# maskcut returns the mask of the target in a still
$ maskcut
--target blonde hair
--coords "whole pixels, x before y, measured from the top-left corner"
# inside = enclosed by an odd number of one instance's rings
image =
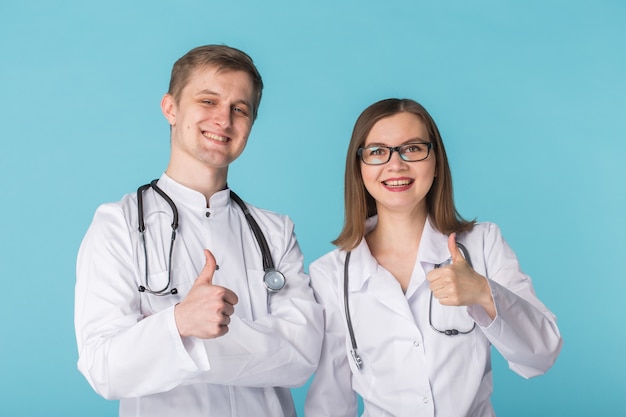
[[[256,119],[262,95],[263,83],[261,76],[253,62],[252,58],[242,51],[225,45],[206,45],[192,49],[176,61],[172,69],[168,93],[173,96],[174,100],[178,103],[182,91],[191,75],[197,68],[201,68],[214,66],[221,70],[240,71],[244,71],[250,76],[254,90],[253,119]]]

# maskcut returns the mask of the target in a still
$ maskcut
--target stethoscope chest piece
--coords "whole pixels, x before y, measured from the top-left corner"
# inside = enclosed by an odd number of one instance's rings
[[[267,290],[271,293],[278,292],[283,289],[286,283],[286,279],[284,275],[280,272],[274,269],[266,269],[263,280],[265,286]]]

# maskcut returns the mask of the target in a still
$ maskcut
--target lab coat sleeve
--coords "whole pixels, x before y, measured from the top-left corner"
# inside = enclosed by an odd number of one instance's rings
[[[104,397],[110,399],[141,396],[166,391],[178,385],[184,380],[202,371],[188,353],[177,331],[172,307],[145,318],[140,312],[140,298],[136,283],[136,270],[129,230],[121,205],[108,204],[99,207],[79,249],[77,264],[77,279],[75,291],[75,325],[79,357],[78,367],[95,391]]]
[[[508,362],[511,369],[526,379],[543,374],[553,365],[562,347],[562,341],[555,317],[536,297],[530,278],[521,271],[516,255],[504,240],[498,227],[494,224],[488,224],[488,230],[483,240],[487,276],[496,308],[496,317],[492,322],[482,307],[474,306],[469,307],[469,312],[492,344]]]
[[[273,239],[268,234],[268,243],[271,247],[277,270],[281,271],[286,277],[286,287],[277,293],[269,294],[269,313],[253,321],[232,315],[227,334],[220,338],[205,340],[195,339],[189,342],[193,345],[202,344],[210,369],[194,378],[191,382],[205,382],[239,386],[258,387],[276,386],[293,387],[303,385],[311,376],[318,364],[323,336],[323,308],[315,301],[309,278],[303,271],[303,256],[296,239],[293,224],[287,217],[281,216],[283,224],[271,226],[285,232],[281,239]],[[262,275],[247,278],[262,282]],[[266,224],[262,228],[267,231],[271,228]]]
[[[346,330],[344,323],[342,296],[333,278],[343,267],[334,263],[327,263],[331,256],[327,256],[323,260],[312,264],[310,270],[311,279],[317,300],[324,306],[325,318],[325,333],[319,365],[308,391],[305,403],[305,417],[353,417],[357,415],[357,397],[352,387],[352,377],[346,347]]]

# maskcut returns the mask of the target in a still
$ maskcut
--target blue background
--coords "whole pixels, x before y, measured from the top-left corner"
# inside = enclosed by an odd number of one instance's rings
[[[463,216],[497,222],[533,280],[538,295],[558,317],[565,345],[556,365],[544,376],[528,381],[512,373],[497,352],[494,356],[494,405],[499,416],[626,416],[625,304],[624,243],[626,201],[624,163],[626,128],[626,3],[617,0],[571,1],[331,1],[215,2],[191,0],[122,1],[26,0],[0,3],[0,159],[2,200],[0,206],[0,274],[2,278],[0,313],[0,416],[116,416],[118,403],[99,398],[76,369],[77,356],[73,328],[74,267],[77,249],[98,204],[115,200],[163,172],[169,157],[169,130],[159,108],[173,62],[193,46],[222,42],[245,50],[256,60],[267,87],[246,153],[231,167],[230,185],[250,203],[292,216],[307,264],[329,250],[343,222],[343,166],[350,132],[358,114],[373,101],[393,96],[414,98],[426,106],[438,123],[450,156],[458,207]],[[294,390],[297,406],[301,411],[306,388]]]

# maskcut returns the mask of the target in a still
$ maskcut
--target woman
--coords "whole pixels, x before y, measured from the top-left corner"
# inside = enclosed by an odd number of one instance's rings
[[[495,224],[463,220],[454,207],[451,176],[443,143],[433,119],[421,105],[412,100],[386,99],[371,105],[358,117],[348,150],[345,180],[345,224],[339,236],[333,243],[339,247],[310,265],[311,280],[319,302],[325,306],[326,332],[320,364],[308,393],[305,405],[305,416],[355,416],[357,412],[357,393],[364,399],[364,416],[495,416],[490,400],[492,389],[490,350],[492,344],[509,363],[511,369],[527,379],[542,374],[554,363],[562,344],[554,316],[536,297],[529,277],[521,271],[516,258]]]

